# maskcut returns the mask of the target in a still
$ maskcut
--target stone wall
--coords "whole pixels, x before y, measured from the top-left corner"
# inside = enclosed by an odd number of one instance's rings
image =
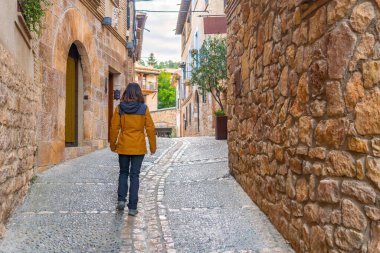
[[[160,127],[165,128],[176,128],[176,108],[168,108],[166,109],[159,110],[153,111],[151,111],[151,115],[157,129],[158,128]]]
[[[228,59],[229,83],[228,92],[229,164],[231,172],[258,205],[269,217],[278,229],[298,252],[380,252],[380,52],[380,1],[333,0],[325,1],[268,0],[264,1],[230,0],[228,6]]]
[[[193,136],[210,136],[215,134],[215,127],[213,113],[215,110],[215,103],[210,93],[209,92],[206,96],[205,102],[202,101],[202,95],[196,88],[191,86],[188,92],[189,96],[181,101],[180,112],[181,128],[180,132],[182,137]],[[198,93],[199,99],[196,98]],[[198,111],[198,106],[199,108],[199,114]]]
[[[21,67],[16,64],[14,59],[0,42],[0,239],[5,231],[4,223],[9,217],[11,213],[22,200],[28,189],[29,183],[34,174],[35,153],[37,148],[36,137],[37,114],[39,106],[39,95],[40,88],[29,78],[27,78]]]

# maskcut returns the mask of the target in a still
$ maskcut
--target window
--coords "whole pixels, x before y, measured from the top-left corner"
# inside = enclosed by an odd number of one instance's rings
[[[196,58],[197,59],[196,63],[196,67],[198,67],[199,51],[199,36],[198,29],[197,27],[197,31],[196,31],[194,40],[195,42],[195,49],[197,53]]]
[[[202,102],[205,103],[207,102],[207,92],[203,90],[202,95]]]
[[[187,76],[189,80],[191,77],[191,61],[192,63],[191,54],[191,49],[189,49],[188,54],[188,65]]]

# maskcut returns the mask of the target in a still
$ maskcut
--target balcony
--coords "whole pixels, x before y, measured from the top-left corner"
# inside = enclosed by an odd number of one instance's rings
[[[139,80],[138,83],[142,89],[143,95],[147,95],[150,94],[157,92],[157,83],[143,80]]]

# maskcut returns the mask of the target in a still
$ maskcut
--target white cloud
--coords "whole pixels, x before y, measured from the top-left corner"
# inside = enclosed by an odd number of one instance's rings
[[[159,61],[171,60],[176,61],[180,61],[181,57],[180,53],[181,43],[181,37],[175,34],[176,23],[177,23],[178,12],[172,13],[151,13],[147,13],[148,17],[145,28],[151,31],[149,32],[145,30],[144,33],[142,53],[142,57],[148,57],[151,52],[153,52]],[[179,9],[180,0],[152,0],[154,1],[136,2],[136,9],[141,10],[151,10],[164,11],[171,10],[178,11]]]

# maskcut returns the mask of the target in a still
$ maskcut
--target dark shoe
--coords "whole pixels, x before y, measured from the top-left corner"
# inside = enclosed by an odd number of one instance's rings
[[[124,210],[125,208],[125,201],[118,201],[117,209],[120,210]]]
[[[138,214],[138,210],[136,209],[129,209],[128,214],[128,215],[132,216],[136,216]]]

